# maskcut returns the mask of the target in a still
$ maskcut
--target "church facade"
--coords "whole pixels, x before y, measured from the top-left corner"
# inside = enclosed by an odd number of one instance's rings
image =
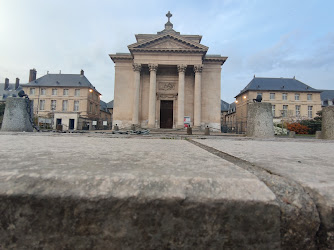
[[[114,110],[113,117],[113,124],[117,124],[121,128],[129,128],[132,124],[144,128],[184,128],[184,120],[188,121],[191,127],[202,128],[208,126],[213,130],[220,130],[221,88],[221,67],[228,58],[217,55],[207,55],[208,48],[200,43],[202,36],[198,35],[182,35],[174,30],[169,18],[173,15],[167,12],[168,21],[165,25],[165,29],[155,34],[139,34],[135,35],[137,42],[128,46],[130,53],[118,53],[109,55],[115,64]]]

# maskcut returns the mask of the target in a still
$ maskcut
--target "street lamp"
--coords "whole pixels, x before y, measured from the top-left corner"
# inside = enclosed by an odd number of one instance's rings
[[[283,134],[283,118],[285,111],[284,110],[280,110],[281,115],[282,129],[282,136]]]

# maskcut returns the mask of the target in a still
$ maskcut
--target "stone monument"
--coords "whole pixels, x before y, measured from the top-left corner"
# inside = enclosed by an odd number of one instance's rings
[[[253,103],[249,104],[248,112],[247,125],[247,136],[251,137],[268,138],[273,138],[274,136],[274,129],[273,122],[272,107],[271,103],[266,103],[256,102],[258,103]]]
[[[31,121],[32,117],[31,116],[31,112],[29,112],[30,106],[30,102],[29,100],[25,98],[15,97],[8,97],[6,100],[6,105],[1,131],[28,132],[33,132],[33,127]]]
[[[322,110],[322,131],[321,133],[322,139],[327,139],[334,140],[334,106],[327,106],[329,107],[324,107]]]

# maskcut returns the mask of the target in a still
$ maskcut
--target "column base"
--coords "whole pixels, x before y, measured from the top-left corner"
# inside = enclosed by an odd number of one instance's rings
[[[183,129],[184,128],[184,124],[180,125],[176,125],[176,128],[179,129]]]
[[[148,124],[148,128],[156,128],[155,124]]]

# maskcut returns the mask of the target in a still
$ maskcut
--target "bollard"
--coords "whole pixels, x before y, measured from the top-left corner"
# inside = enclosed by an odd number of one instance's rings
[[[192,129],[189,125],[189,127],[187,127],[187,135],[192,135]]]
[[[117,124],[115,125],[113,130],[115,131],[119,131],[119,128]]]
[[[131,130],[136,131],[136,128],[134,124],[131,125]]]
[[[321,131],[316,131],[315,136],[316,139],[322,139],[322,135],[321,137],[322,133]]]
[[[205,128],[205,135],[210,135],[210,130],[208,126]]]
[[[295,131],[289,131],[289,138],[295,138]]]

